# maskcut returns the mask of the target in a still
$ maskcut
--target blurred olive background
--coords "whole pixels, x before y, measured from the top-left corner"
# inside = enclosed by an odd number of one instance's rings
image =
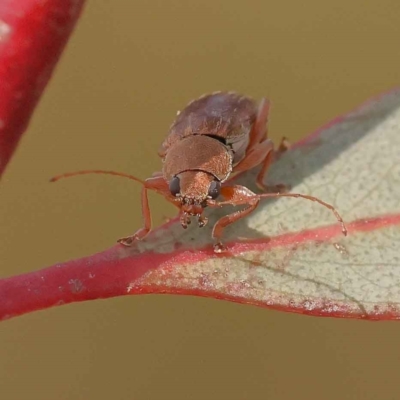
[[[264,1],[96,0],[88,3],[85,11],[32,122],[1,183],[0,232],[1,277],[22,273],[106,249],[119,237],[133,232],[141,224],[139,186],[118,178],[91,176],[48,184],[49,177],[63,172],[91,168],[113,169],[133,173],[144,179],[161,166],[156,152],[177,110],[202,93],[223,89],[234,90],[259,98],[266,95],[272,100],[271,135],[277,141],[283,134],[294,142],[342,112],[346,112],[368,98],[400,83],[400,4],[399,0],[273,1]],[[10,320],[0,324],[0,399],[381,399],[399,399],[400,322],[371,323],[360,321],[314,318],[206,299],[164,295],[128,297],[64,306]],[[160,197],[151,196],[155,225],[174,212]]]

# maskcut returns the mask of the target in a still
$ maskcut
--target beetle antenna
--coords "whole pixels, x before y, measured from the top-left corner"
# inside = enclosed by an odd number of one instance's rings
[[[61,179],[80,175],[91,174],[101,174],[118,176],[130,179],[140,183],[144,185],[145,183],[143,180],[132,175],[125,173],[112,171],[104,170],[81,170],[83,171],[78,171],[69,173],[65,173],[54,177],[50,179],[50,182],[55,182]]]
[[[341,224],[342,228],[342,232],[344,236],[347,236],[348,231],[342,218],[340,215],[332,205],[321,200],[320,199],[313,196],[306,195],[294,193],[269,193],[265,194],[261,194],[256,196],[260,198],[281,197],[286,197],[303,198],[318,203],[332,211],[339,223]]]

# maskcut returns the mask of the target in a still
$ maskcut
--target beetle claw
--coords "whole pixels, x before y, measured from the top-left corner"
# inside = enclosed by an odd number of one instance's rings
[[[128,247],[132,246],[133,242],[137,239],[136,238],[135,236],[129,236],[127,237],[121,238],[117,240],[117,242],[124,246]]]
[[[220,242],[216,242],[218,243],[215,243],[213,247],[214,247],[214,252],[219,254],[222,253],[226,252],[227,250],[226,246],[225,246]]]
[[[208,219],[207,217],[199,216],[198,217],[198,225],[199,227],[203,227],[208,223]]]

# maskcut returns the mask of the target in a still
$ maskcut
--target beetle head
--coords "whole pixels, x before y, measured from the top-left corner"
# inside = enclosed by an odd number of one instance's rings
[[[207,206],[207,201],[210,199],[215,199],[219,196],[221,184],[213,175],[203,171],[185,171],[172,178],[169,184],[169,188],[172,195],[179,199],[181,204],[181,222],[183,227],[186,227],[190,222],[190,216],[197,216],[198,220],[199,226],[203,226],[207,223],[207,219],[202,216],[203,209]]]

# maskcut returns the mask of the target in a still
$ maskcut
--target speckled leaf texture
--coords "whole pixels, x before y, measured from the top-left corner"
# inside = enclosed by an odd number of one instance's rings
[[[282,198],[263,201],[256,211],[226,232],[232,254],[225,257],[194,250],[209,244],[209,230],[195,227],[185,231],[176,223],[156,231],[152,239],[139,245],[140,251],[174,252],[175,259],[168,260],[168,267],[154,269],[133,285],[173,287],[184,292],[192,290],[201,295],[213,293],[217,297],[315,315],[342,316],[372,319],[393,318],[399,315],[400,299],[400,88],[373,100],[349,114],[334,121],[297,145],[274,164],[268,175],[268,182],[290,184],[293,192],[316,196],[334,205],[343,217],[349,229],[348,237],[341,236],[340,228],[330,211],[319,205],[303,199]],[[248,184],[255,172],[240,178],[241,183]],[[241,237],[249,240],[237,242]]]

